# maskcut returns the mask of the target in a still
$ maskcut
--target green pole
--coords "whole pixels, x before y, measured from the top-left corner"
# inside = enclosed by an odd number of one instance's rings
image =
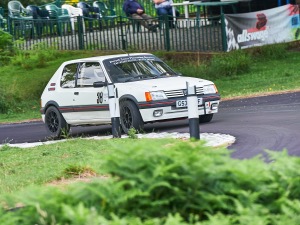
[[[166,51],[170,51],[170,35],[169,20],[169,16],[164,15],[163,18],[163,20],[165,24],[165,47]]]
[[[121,34],[119,35],[121,38],[121,48],[124,50],[126,50],[126,45],[127,47],[126,41],[125,39],[126,35],[124,35],[124,30],[123,32],[124,25],[126,28],[126,24],[125,21],[124,21],[122,16],[120,16],[120,23],[119,21],[120,26],[121,30],[120,28]]]
[[[83,18],[82,16],[78,16],[77,20],[78,22],[77,21],[78,25],[78,40],[79,48],[80,50],[84,50],[84,39],[83,24],[84,20],[83,22]]]

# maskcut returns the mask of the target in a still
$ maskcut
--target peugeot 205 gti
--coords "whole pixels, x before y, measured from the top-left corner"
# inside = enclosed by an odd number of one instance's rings
[[[136,53],[130,54],[111,55],[80,59],[64,62],[58,69],[50,80],[45,88],[41,97],[41,110],[42,118],[46,126],[47,133],[51,137],[56,138],[68,133],[71,126],[76,126],[110,124],[111,120],[109,109],[108,84],[114,84],[118,94],[120,113],[120,122],[122,130],[127,133],[130,128],[134,128],[138,130],[142,130],[145,123],[163,121],[188,117],[187,100],[187,82],[191,85],[195,86],[198,99],[199,122],[209,122],[212,120],[214,113],[217,113],[220,99],[217,89],[213,82],[207,80],[182,76],[176,72],[160,59],[152,54],[144,53]]]

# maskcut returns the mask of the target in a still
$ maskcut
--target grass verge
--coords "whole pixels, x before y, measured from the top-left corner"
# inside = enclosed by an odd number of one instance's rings
[[[94,173],[99,175],[107,173],[102,167],[104,156],[111,153],[112,149],[132,144],[132,139],[116,139],[96,141],[98,140],[68,139],[68,140],[53,144],[24,149],[6,146],[0,148],[0,175],[1,179],[0,186],[0,193],[11,193],[33,184],[40,185],[48,182],[61,180],[82,175],[86,173]],[[180,140],[166,139],[158,139],[154,142],[151,142],[151,145],[159,148],[167,144],[178,143]],[[150,144],[147,140],[137,139],[133,142],[148,145]]]

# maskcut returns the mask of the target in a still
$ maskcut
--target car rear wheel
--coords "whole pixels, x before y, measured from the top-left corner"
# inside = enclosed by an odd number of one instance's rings
[[[45,123],[48,136],[52,138],[59,138],[63,136],[64,135],[68,135],[70,128],[69,124],[67,124],[67,123],[57,108],[53,106],[51,106],[46,110],[45,117]]]
[[[139,131],[143,130],[144,126],[144,122],[143,121],[140,113],[136,105],[131,101],[121,101],[120,104],[120,121],[122,129],[125,133],[128,133],[129,129],[132,128],[137,129],[135,130]]]
[[[205,114],[207,115],[203,115],[199,116],[199,123],[206,123],[211,121],[213,117],[214,114]]]

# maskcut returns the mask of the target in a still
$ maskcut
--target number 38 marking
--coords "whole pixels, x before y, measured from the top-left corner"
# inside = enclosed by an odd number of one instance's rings
[[[103,103],[103,92],[98,92],[97,95],[97,104],[99,104]]]

